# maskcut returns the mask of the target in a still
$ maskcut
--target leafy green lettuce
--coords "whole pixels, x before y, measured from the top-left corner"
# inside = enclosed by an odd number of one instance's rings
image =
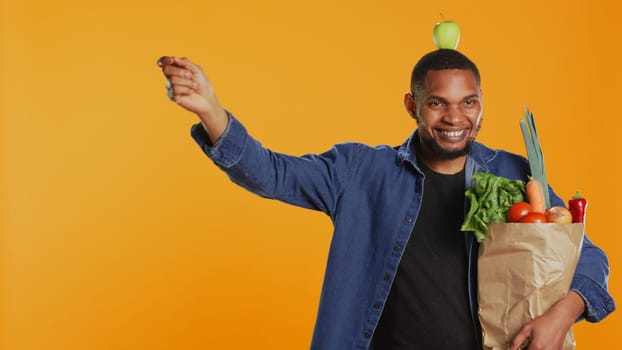
[[[520,180],[511,180],[488,173],[477,173],[473,176],[474,186],[465,192],[466,197],[470,200],[470,208],[468,213],[461,228],[462,231],[473,231],[478,242],[482,242],[488,233],[487,224],[491,222],[506,222],[507,211],[513,203],[525,200],[525,182]]]

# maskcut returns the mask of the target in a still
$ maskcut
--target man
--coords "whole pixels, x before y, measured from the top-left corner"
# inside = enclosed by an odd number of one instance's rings
[[[505,152],[492,150],[474,141],[482,121],[482,95],[478,68],[466,57],[455,50],[438,50],[425,55],[416,65],[412,75],[411,92],[404,96],[405,109],[417,122],[418,128],[400,147],[374,146],[352,143],[339,144],[323,154],[294,157],[270,151],[253,139],[237,119],[221,107],[209,81],[199,67],[185,58],[163,57],[158,61],[166,78],[169,98],[184,108],[198,115],[201,122],[192,128],[192,135],[203,150],[233,181],[258,195],[325,212],[333,220],[334,230],[311,348],[325,350],[363,349],[384,350],[411,349],[481,349],[481,331],[477,316],[477,290],[476,271],[478,246],[471,232],[459,232],[465,211],[465,189],[472,186],[472,175],[477,172],[488,172],[508,178],[527,180],[528,162],[522,157]],[[597,323],[616,308],[607,290],[609,266],[605,254],[586,238],[570,291],[544,314],[526,324],[515,338],[511,348],[516,349],[529,339],[529,349],[560,349],[565,335],[574,322],[581,317]],[[552,205],[560,205],[564,202],[551,191]]]

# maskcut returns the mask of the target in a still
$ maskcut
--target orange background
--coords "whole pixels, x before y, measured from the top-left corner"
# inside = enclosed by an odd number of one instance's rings
[[[620,227],[620,89],[619,10],[614,0],[492,2],[438,1],[328,1],[298,2],[287,0],[150,1],[0,0],[0,349],[303,349],[309,346],[331,232],[330,220],[325,215],[256,197],[235,186],[205,158],[188,134],[195,118],[166,100],[163,79],[154,62],[161,55],[185,55],[200,63],[212,79],[222,103],[236,114],[256,137],[275,150],[295,154],[324,151],[336,142],[349,141],[397,145],[416,127],[401,106],[413,63],[432,48],[431,30],[441,13],[461,24],[463,37],[459,49],[478,62],[483,78],[485,120],[479,139],[492,146],[525,154],[518,121],[526,104],[536,115],[550,181],[561,196],[570,197],[578,187],[590,201],[587,227],[591,239],[607,251],[612,268],[610,291],[622,303]],[[582,323],[574,327],[579,349],[622,348],[622,319],[618,311],[598,325]]]

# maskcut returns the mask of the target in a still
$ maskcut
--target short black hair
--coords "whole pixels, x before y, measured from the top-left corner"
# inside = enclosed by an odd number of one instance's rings
[[[414,97],[424,86],[424,81],[428,71],[433,70],[460,69],[468,70],[472,71],[475,77],[477,84],[480,85],[480,75],[477,66],[465,55],[453,49],[440,49],[428,53],[421,58],[415,66],[412,72],[411,79],[411,91]]]

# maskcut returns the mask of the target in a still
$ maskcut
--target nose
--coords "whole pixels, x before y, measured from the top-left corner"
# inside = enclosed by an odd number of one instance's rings
[[[459,122],[462,117],[462,112],[459,106],[454,104],[452,104],[447,107],[445,115],[444,113],[443,121],[449,124],[455,124]]]

